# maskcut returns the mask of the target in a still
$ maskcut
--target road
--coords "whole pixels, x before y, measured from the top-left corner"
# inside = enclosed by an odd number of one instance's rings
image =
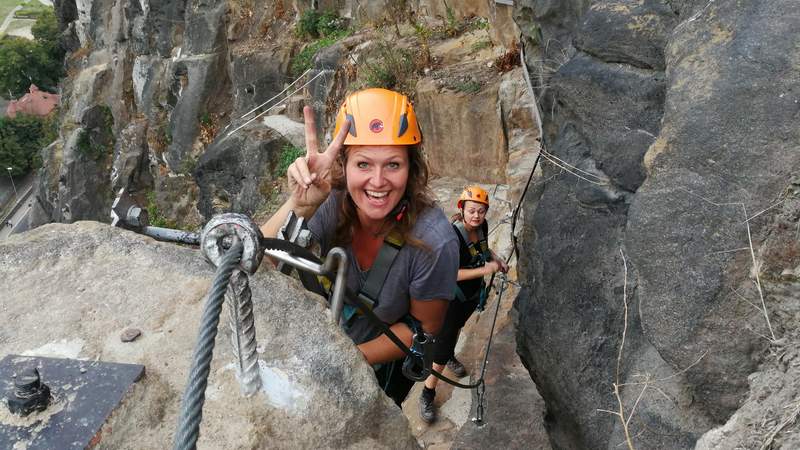
[[[9,226],[6,224],[0,224],[0,241],[4,240],[11,234],[19,233],[28,230],[28,225],[27,216],[30,212],[32,208],[33,194],[33,183],[31,183],[20,196],[13,214],[7,219],[13,226]]]

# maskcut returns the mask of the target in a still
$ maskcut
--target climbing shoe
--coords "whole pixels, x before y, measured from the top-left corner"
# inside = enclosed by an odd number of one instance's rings
[[[419,401],[419,408],[420,418],[425,422],[429,424],[435,420],[436,416],[434,405],[435,390],[424,387],[422,391]]]
[[[454,357],[447,362],[446,367],[452,371],[457,377],[461,378],[466,376],[467,372],[463,364]]]

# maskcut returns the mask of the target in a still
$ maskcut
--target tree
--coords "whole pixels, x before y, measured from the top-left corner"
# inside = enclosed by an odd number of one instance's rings
[[[51,10],[41,14],[31,29],[36,39],[32,41],[23,38],[7,37],[0,40],[0,95],[8,99],[17,98],[25,94],[31,84],[35,84],[45,91],[56,92],[59,79],[63,76],[63,58],[64,54],[58,43],[58,28],[55,17]]]
[[[40,44],[50,56],[53,61],[59,63],[60,66],[63,61],[64,52],[59,43],[60,32],[59,31],[57,18],[52,10],[46,10],[38,16],[31,30],[36,42]]]
[[[11,167],[14,175],[22,174],[39,165],[39,151],[53,139],[53,134],[47,131],[46,120],[33,116],[19,115],[15,118],[0,118],[0,167]]]

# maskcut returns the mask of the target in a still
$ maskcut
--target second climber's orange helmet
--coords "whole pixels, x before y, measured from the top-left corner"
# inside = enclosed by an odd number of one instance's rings
[[[488,192],[479,186],[476,185],[467,187],[463,190],[458,200],[457,205],[457,209],[462,209],[464,201],[473,201],[479,203],[485,204],[488,210],[489,205]]]
[[[339,130],[347,117],[351,122],[349,132],[343,145],[414,145],[422,143],[422,137],[413,107],[407,96],[394,91],[378,88],[372,88],[355,92],[346,98],[337,115],[334,136],[338,135]]]

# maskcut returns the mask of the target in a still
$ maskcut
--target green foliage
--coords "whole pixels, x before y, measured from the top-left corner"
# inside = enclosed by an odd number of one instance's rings
[[[461,29],[461,25],[457,19],[455,15],[454,11],[450,6],[445,3],[446,9],[446,18],[444,24],[444,30],[446,35],[450,37],[456,36],[460,33]]]
[[[301,38],[314,38],[318,37],[317,24],[319,17],[319,13],[313,9],[309,9],[302,13],[296,27],[295,32],[296,35]]]
[[[455,90],[469,94],[471,94],[479,92],[482,86],[481,83],[475,80],[467,80],[469,81],[460,82],[455,84],[454,87]]]
[[[468,27],[467,25],[468,30],[488,30],[490,26],[488,19],[481,17],[476,17],[469,22]]]
[[[181,166],[181,172],[188,175],[192,175],[197,167],[198,163],[198,158],[189,155],[182,161]]]
[[[32,83],[47,91],[54,92],[57,87],[59,79],[63,74],[63,53],[58,44],[58,30],[55,16],[50,9],[41,14],[31,29],[36,39],[32,41],[23,38],[6,37],[0,40],[0,95],[8,99],[20,97],[25,94]]]
[[[307,45],[292,59],[290,66],[291,74],[295,77],[302,75],[306,70],[312,67],[313,59],[317,53],[319,51],[333,44],[346,35],[338,36],[339,35],[322,38]]]
[[[472,44],[471,49],[474,52],[476,52],[487,48],[491,46],[491,41],[488,39],[482,39],[477,41]]]
[[[275,170],[274,176],[285,176],[289,166],[298,158],[304,156],[306,152],[303,148],[295,146],[291,144],[287,144],[282,147],[277,168]]]
[[[416,66],[413,51],[397,47],[388,42],[378,42],[371,51],[369,56],[359,69],[360,84],[362,88],[379,87],[395,90],[409,94],[413,89]]]
[[[22,5],[22,8],[16,11],[14,15],[16,18],[33,19],[37,19],[42,16],[48,14],[48,13],[54,16],[53,12],[53,8],[40,3],[39,1],[31,1],[26,4]]]
[[[312,66],[314,57],[320,50],[329,46],[341,39],[350,35],[351,31],[347,29],[345,20],[331,11],[320,13],[314,10],[306,10],[302,14],[298,22],[295,32],[298,37],[315,40],[304,47],[298,54],[294,56],[290,64],[290,72],[295,77],[299,76]]]
[[[110,108],[104,105],[101,109],[103,116],[103,123],[101,127],[89,129],[83,128],[79,129],[76,145],[76,149],[78,154],[88,159],[99,161],[103,156],[112,153],[115,141],[113,131],[113,115]]]
[[[417,23],[412,23],[416,37],[423,43],[427,44],[428,42],[434,34],[434,30],[429,27],[423,23]]]
[[[59,44],[59,31],[57,19],[53,12],[50,8],[41,13],[31,28],[32,33],[36,42],[43,47],[53,60],[61,64],[63,61],[64,53]]]
[[[302,13],[296,27],[295,33],[298,37],[306,39],[315,39],[327,37],[341,36],[347,33],[345,20],[332,11],[327,11],[320,13],[314,10],[309,9]]]
[[[158,208],[156,198],[155,192],[151,191],[146,194],[147,203],[146,208],[150,225],[158,227],[177,229],[178,227],[175,221],[167,218]]]
[[[213,122],[211,116],[209,112],[205,112],[200,118],[199,120],[201,125],[206,126],[212,126]]]
[[[346,31],[345,20],[332,11],[326,11],[321,14],[317,22],[317,31],[320,37],[334,36],[338,35]]]
[[[14,118],[0,117],[0,168],[11,167],[13,175],[20,175],[38,167],[41,162],[39,153],[42,148],[52,142],[52,133],[47,130],[48,125],[46,120],[35,116],[18,115]]]
[[[76,144],[76,149],[79,155],[80,155],[87,159],[98,160],[105,154],[105,147],[93,141],[91,131],[83,128],[78,131],[78,136]]]

